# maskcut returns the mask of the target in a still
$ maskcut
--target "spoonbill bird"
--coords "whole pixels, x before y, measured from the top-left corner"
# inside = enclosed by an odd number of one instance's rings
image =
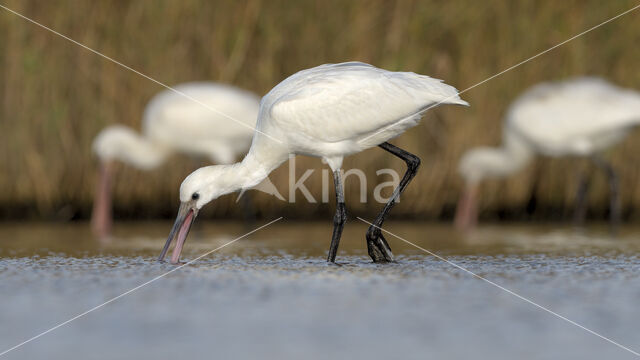
[[[633,126],[640,124],[640,93],[615,86],[602,79],[590,77],[582,77],[566,81],[553,83],[543,83],[533,87],[522,95],[509,107],[504,124],[502,148],[479,147],[464,154],[459,163],[459,171],[465,181],[465,190],[459,201],[454,224],[460,229],[469,229],[477,223],[477,210],[478,184],[484,179],[506,177],[522,168],[537,154],[553,157],[570,156],[590,157],[597,166],[605,171],[610,185],[610,215],[614,229],[619,217],[619,206],[617,176],[610,164],[603,160],[600,154],[605,150],[623,139]],[[580,221],[584,214],[583,206],[586,193],[586,182],[581,179],[576,200],[577,205],[576,220]]]
[[[420,158],[386,142],[417,124],[426,110],[440,104],[469,105],[461,100],[456,89],[436,79],[410,72],[391,72],[358,61],[338,64],[327,64],[301,71],[289,77],[276,86],[262,99],[256,129],[250,149],[243,161],[235,164],[203,167],[190,174],[182,183],[180,189],[180,206],[176,220],[159,258],[163,260],[174,238],[177,238],[171,259],[171,263],[177,263],[190,228],[200,209],[206,204],[223,195],[253,186],[258,183],[293,154],[322,157],[333,171],[337,207],[334,219],[334,228],[328,258],[328,262],[334,262],[346,217],[341,172],[342,161],[345,156],[378,146],[405,161],[408,169],[392,196],[366,233],[368,252],[374,262],[394,261],[393,255],[380,230],[385,218],[399,196],[415,174],[420,163]]]
[[[93,149],[100,161],[99,178],[95,196],[91,222],[94,232],[102,237],[109,233],[111,224],[111,197],[110,192],[113,161],[119,161],[142,170],[147,170],[157,167],[172,153],[181,153],[207,157],[214,163],[227,164],[232,163],[238,155],[245,154],[251,142],[259,108],[259,97],[253,93],[227,85],[209,82],[194,82],[179,85],[173,88],[178,91],[164,90],[155,96],[146,107],[143,117],[142,134],[138,134],[132,129],[119,125],[107,127],[97,135],[93,143]]]

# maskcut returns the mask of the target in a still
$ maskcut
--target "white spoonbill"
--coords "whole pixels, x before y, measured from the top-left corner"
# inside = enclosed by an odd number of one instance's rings
[[[465,190],[460,199],[456,212],[455,225],[462,229],[468,229],[474,226],[477,220],[477,209],[478,185],[484,179],[505,177],[516,172],[527,164],[536,154],[553,157],[570,156],[590,157],[596,165],[606,172],[610,185],[611,198],[610,203],[610,212],[613,228],[619,219],[619,204],[617,192],[617,177],[612,167],[600,157],[600,153],[623,139],[632,127],[640,124],[640,93],[618,87],[599,78],[583,77],[561,82],[540,84],[527,91],[512,104],[507,112],[503,127],[503,139],[501,148],[480,147],[469,151],[460,159],[459,171],[465,181]],[[583,205],[586,192],[586,182],[582,180],[578,190],[576,220],[580,221],[584,214]]]
[[[109,233],[111,224],[111,204],[110,185],[113,161],[119,161],[139,169],[146,170],[158,167],[171,153],[180,153],[208,157],[213,163],[227,164],[232,163],[238,155],[245,154],[251,142],[259,108],[259,97],[253,93],[227,85],[209,82],[195,82],[178,85],[174,88],[181,93],[170,90],[162,91],[151,100],[144,111],[141,135],[132,129],[119,125],[107,127],[97,135],[93,143],[93,149],[100,161],[99,180],[95,195],[92,217],[92,227],[95,233],[102,237]]]
[[[200,209],[209,202],[225,194],[254,186],[293,154],[322,157],[333,171],[337,205],[332,239],[328,256],[328,262],[334,262],[346,216],[341,175],[343,157],[377,146],[404,160],[409,168],[392,196],[366,233],[368,253],[375,262],[393,261],[393,255],[380,229],[387,214],[416,172],[420,162],[418,157],[386,142],[417,124],[427,109],[440,104],[469,105],[461,100],[456,89],[436,79],[410,72],[391,72],[358,61],[338,64],[328,64],[301,71],[289,77],[273,88],[262,100],[256,129],[250,150],[242,162],[231,165],[219,165],[200,168],[186,178],[180,186],[180,206],[176,221],[159,258],[163,260],[173,239],[177,238],[171,259],[171,263],[177,263],[189,230]]]

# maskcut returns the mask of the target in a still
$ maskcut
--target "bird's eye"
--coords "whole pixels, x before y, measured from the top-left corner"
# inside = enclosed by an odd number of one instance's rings
[[[192,196],[192,200],[198,200],[200,195],[198,194],[200,193],[193,193]]]

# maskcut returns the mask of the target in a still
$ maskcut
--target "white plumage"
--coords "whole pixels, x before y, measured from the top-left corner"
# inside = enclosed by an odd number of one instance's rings
[[[262,101],[263,119],[285,130],[285,142],[297,152],[321,157],[340,156],[356,153],[402,134],[408,128],[418,124],[423,110],[438,103],[468,105],[465,101],[460,99],[455,88],[430,77],[409,72],[392,72],[358,62],[324,65],[296,73],[272,89]],[[395,126],[377,134],[386,127],[395,124]]]
[[[108,234],[111,221],[110,194],[110,164],[114,161],[119,161],[139,169],[148,170],[161,165],[170,154],[177,153],[206,157],[215,163],[226,164],[233,162],[240,154],[245,154],[250,145],[259,109],[259,97],[250,92],[227,85],[209,82],[184,83],[173,88],[178,91],[165,90],[155,96],[145,108],[142,124],[142,133],[137,133],[133,129],[120,125],[107,127],[96,136],[93,143],[93,149],[101,163],[101,174],[97,188],[92,217],[92,224],[95,232],[102,237]]]
[[[507,126],[505,130],[517,133],[539,153],[547,156],[588,155],[606,149],[624,137],[630,127],[637,125],[640,121],[640,93],[618,87],[598,78],[579,78],[559,83],[546,83],[535,86],[516,100],[507,114]]]
[[[459,170],[466,182],[467,191],[461,198],[455,222],[461,227],[469,227],[475,223],[475,200],[478,184],[482,179],[508,176],[525,166],[535,154],[555,157],[566,156],[589,156],[597,154],[621,141],[627,134],[630,128],[640,124],[640,92],[621,88],[602,79],[590,77],[583,77],[566,81],[553,83],[543,83],[533,87],[520,96],[510,107],[506,116],[503,129],[503,143],[501,148],[489,148],[483,147],[470,150],[460,159]]]
[[[98,157],[103,161],[117,160],[142,169],[152,168],[160,164],[169,153],[180,153],[207,157],[215,163],[231,163],[238,155],[246,153],[251,141],[259,108],[259,97],[251,92],[227,85],[209,82],[194,82],[179,85],[173,88],[180,93],[170,90],[163,91],[152,98],[145,109],[143,117],[141,134],[137,134],[134,130],[118,125],[106,128],[95,138],[93,148]]]
[[[340,168],[344,156],[359,152],[382,143],[403,133],[406,129],[417,125],[424,110],[437,104],[469,105],[457,96],[457,90],[439,80],[409,72],[392,72],[359,62],[327,64],[295,73],[273,88],[262,100],[255,134],[248,154],[243,161],[230,167],[212,166],[199,169],[186,178],[181,187],[181,201],[188,201],[192,193],[206,187],[211,189],[200,193],[199,207],[217,197],[237,190],[254,186],[293,154],[308,155],[325,159],[334,172]]]
[[[194,214],[205,204],[222,195],[256,185],[291,155],[300,154],[324,158],[335,173],[341,168],[343,157],[380,144],[403,133],[407,129],[418,124],[423,112],[436,105],[445,104],[469,105],[459,98],[457,90],[439,80],[409,72],[392,72],[359,62],[323,65],[293,74],[276,86],[262,99],[257,126],[249,153],[240,164],[204,167],[189,175],[182,184],[180,190],[181,209],[174,230],[168,239],[167,246],[172,241],[174,233]],[[178,242],[172,260],[177,261],[186,233],[180,231]]]

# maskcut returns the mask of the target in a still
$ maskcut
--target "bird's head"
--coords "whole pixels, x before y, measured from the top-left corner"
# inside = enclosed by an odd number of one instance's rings
[[[163,260],[174,238],[178,238],[171,257],[171,263],[175,264],[179,262],[180,255],[190,229],[201,208],[210,202],[223,195],[236,190],[233,187],[233,181],[229,178],[232,172],[233,165],[217,165],[200,168],[185,178],[180,187],[180,205],[176,220],[159,258],[160,262]]]

